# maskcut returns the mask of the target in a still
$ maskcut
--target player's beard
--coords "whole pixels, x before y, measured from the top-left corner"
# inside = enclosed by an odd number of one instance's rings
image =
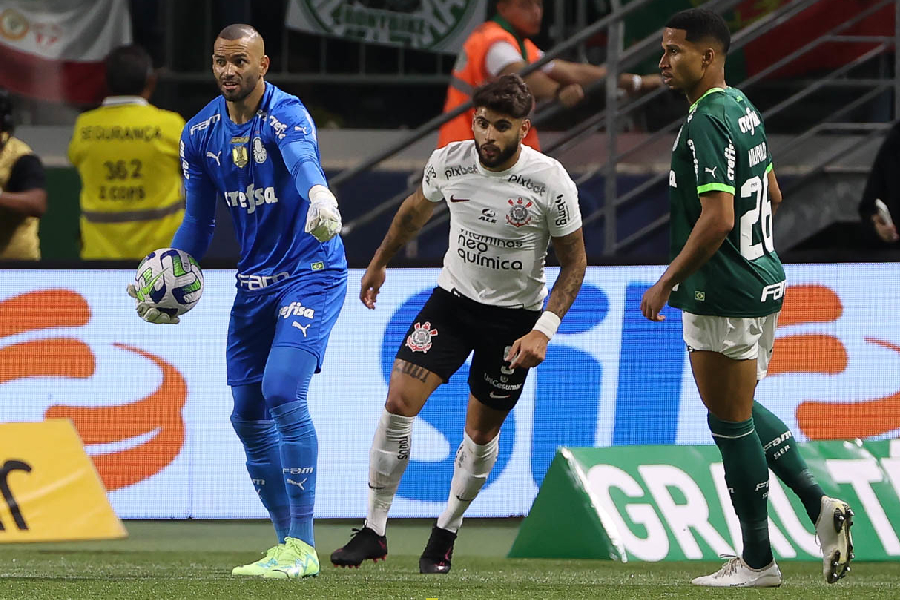
[[[476,147],[480,161],[485,167],[492,168],[502,164],[511,158],[517,152],[517,144],[512,144],[505,148],[502,148],[496,144],[490,144],[500,149],[499,152],[493,157],[486,156],[481,146],[476,143]]]
[[[226,90],[223,86],[223,82],[219,81],[219,86],[223,96],[227,101],[237,103],[242,101],[250,95],[253,91],[259,78],[260,77],[248,77],[244,79],[238,79],[238,88],[231,90]]]

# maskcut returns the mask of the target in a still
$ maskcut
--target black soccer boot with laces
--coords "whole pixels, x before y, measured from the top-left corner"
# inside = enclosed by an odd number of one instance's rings
[[[455,541],[457,534],[445,529],[439,527],[434,525],[431,534],[425,549],[422,554],[419,561],[420,574],[448,574],[451,568],[451,560]]]
[[[387,554],[387,543],[386,536],[380,536],[372,529],[368,527],[360,529],[353,528],[354,534],[350,541],[344,546],[334,551],[331,555],[331,561],[334,566],[358,568],[365,560],[372,559],[375,563],[379,560],[386,560]]]

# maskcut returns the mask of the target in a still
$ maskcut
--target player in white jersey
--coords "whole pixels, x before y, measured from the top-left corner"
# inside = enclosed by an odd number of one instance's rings
[[[398,250],[430,219],[436,202],[447,201],[451,217],[449,248],[435,290],[410,327],[395,359],[386,402],[370,451],[368,512],[365,525],[347,544],[330,555],[335,566],[358,566],[366,559],[380,560],[387,556],[386,524],[388,512],[409,459],[412,423],[436,388],[458,370],[472,352],[465,433],[456,454],[447,507],[438,519],[419,562],[421,573],[449,573],[455,538],[464,513],[483,486],[498,456],[500,426],[521,395],[528,370],[543,361],[548,343],[579,291],[587,267],[576,187],[561,164],[521,143],[529,128],[533,98],[519,75],[508,75],[475,90],[474,140],[456,142],[434,152],[425,169],[421,187],[404,201],[362,279],[360,299],[371,310],[386,276],[386,266]],[[561,269],[544,312],[540,312],[546,295],[543,263],[551,238]]]

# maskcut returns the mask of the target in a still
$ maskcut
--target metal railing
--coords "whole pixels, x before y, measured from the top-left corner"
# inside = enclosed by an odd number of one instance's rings
[[[612,95],[614,108],[617,89],[617,79],[623,65],[628,66],[637,63],[648,55],[650,50],[659,43],[659,36],[650,36],[636,45],[637,50],[631,49],[619,60],[619,38],[615,31],[627,16],[649,4],[652,0],[636,0],[620,8],[618,1],[613,3],[613,12],[544,54],[541,59],[525,67],[519,74],[526,76],[602,31],[607,29],[607,76],[605,80],[607,102]],[[437,116],[393,144],[354,167],[331,179],[331,187],[336,187],[385,161],[462,113],[472,108],[471,100],[449,112]],[[345,224],[341,235],[351,235],[360,227],[372,221],[388,210],[398,205],[417,188],[417,183],[400,193],[382,202],[362,216]],[[419,238],[446,221],[445,208],[440,204],[433,219],[419,232]],[[710,0],[702,6],[721,13],[739,4],[741,0]],[[561,109],[552,106],[536,115],[534,122],[536,126],[557,115]]]
[[[627,193],[618,194],[617,166],[675,132],[684,119],[679,118],[645,136],[636,144],[620,151],[617,124],[661,98],[667,90],[655,90],[622,104],[617,92],[618,75],[659,53],[661,29],[623,50],[621,30],[626,19],[655,0],[633,0],[624,5],[618,0],[611,0],[609,14],[547,51],[540,60],[527,66],[521,73],[527,75],[566,53],[575,50],[583,57],[585,43],[599,33],[606,31],[606,65],[608,74],[604,81],[586,88],[586,95],[604,93],[606,107],[565,131],[544,148],[544,153],[558,157],[605,127],[606,160],[581,172],[575,180],[579,186],[601,173],[604,177],[604,205],[583,217],[584,226],[592,226],[603,220],[604,253],[608,255],[628,249],[656,232],[668,223],[668,215],[664,215],[619,240],[616,212],[664,181],[667,174],[654,174]],[[820,90],[837,87],[854,87],[861,90],[860,96],[836,110],[778,150],[783,156],[819,134],[842,129],[836,122],[892,88],[894,115],[900,117],[900,79],[844,79],[853,69],[891,48],[900,47],[900,0],[881,0],[872,4],[739,84],[742,89],[751,88],[789,63],[826,43],[873,43],[873,49],[821,78],[802,82],[797,91],[762,113],[763,118],[775,116]],[[366,73],[365,45],[360,46],[360,72],[351,74],[329,73],[325,61],[327,40],[323,37],[318,40],[320,46],[318,70],[310,73],[292,73],[288,67],[291,48],[287,29],[281,36],[281,60],[277,70],[270,73],[281,82],[332,82],[357,81],[364,76],[369,83],[402,79],[403,83],[447,83],[441,62],[446,56],[436,53],[434,74],[412,74],[405,71],[405,49],[397,48],[399,59],[396,73]],[[448,113],[438,115],[417,129],[330,180],[331,186],[337,190],[355,177],[377,166],[439,128],[443,124],[471,108],[470,102]],[[732,38],[731,51],[740,49],[766,32],[788,21],[822,0],[792,0],[740,30]],[[895,36],[866,36],[844,33],[850,28],[890,4],[895,8]],[[345,224],[343,236],[359,235],[364,226],[398,206],[418,185],[418,178],[414,175],[408,188],[370,209],[363,215]],[[833,163],[839,152],[821,154],[786,191],[797,188]],[[439,204],[432,219],[419,233],[419,239],[445,224],[449,217],[445,204]],[[533,121],[539,127],[567,110],[558,104],[541,106]],[[743,0],[710,0],[702,5],[721,14],[737,5]],[[166,77],[177,80],[207,80],[208,73],[174,73],[170,70]],[[200,33],[210,46],[215,35],[207,18]],[[166,30],[167,65],[171,66],[173,27]],[[880,128],[874,128],[854,144],[854,148],[871,141],[871,137],[880,134]],[[175,0],[166,0],[167,23],[175,17]],[[204,14],[210,14],[214,0],[202,0]],[[411,243],[406,251],[415,254],[417,244]]]
[[[667,90],[660,88],[633,101],[620,110],[615,95],[610,93],[610,87],[614,87],[616,74],[659,52],[658,48],[662,33],[662,28],[631,47],[618,58],[614,51],[607,64],[609,74],[605,82],[588,89],[585,93],[591,93],[594,87],[606,86],[607,98],[606,108],[571,128],[546,148],[544,152],[551,155],[559,155],[594,133],[609,121],[616,123],[621,117],[637,110],[666,94]],[[622,153],[617,152],[617,130],[615,126],[607,127],[606,143],[608,159],[599,170],[604,173],[604,207],[584,217],[583,222],[585,226],[599,219],[604,219],[605,254],[612,254],[615,250],[614,245],[617,237],[615,211],[664,179],[665,175],[657,175],[621,197],[617,196],[616,166],[620,161],[672,133],[683,121],[677,119]],[[782,7],[743,29],[733,37],[731,47],[738,50],[770,28],[784,23],[819,0],[799,0]],[[439,215],[423,228],[420,235],[426,234],[444,223],[448,218],[444,210],[440,210]],[[548,112],[536,116],[534,124],[539,125],[563,111],[562,107],[554,106]],[[574,180],[577,185],[582,184],[597,174],[597,169],[591,169]],[[724,12],[738,3],[722,3],[710,8]],[[654,232],[658,226],[647,232]]]
[[[683,122],[682,118],[676,119],[620,154],[616,149],[617,128],[615,124],[619,119],[660,97],[666,90],[658,89],[618,109],[616,96],[609,93],[609,81],[615,81],[615,74],[642,60],[649,51],[655,51],[661,37],[660,31],[633,46],[618,58],[613,51],[608,58],[607,108],[571,128],[544,149],[546,154],[557,155],[570,149],[608,123],[606,134],[607,160],[600,168],[589,169],[574,180],[579,186],[603,171],[604,177],[604,206],[585,216],[583,222],[585,226],[604,219],[604,254],[609,255],[626,250],[669,223],[669,215],[664,215],[619,240],[616,228],[616,211],[644,194],[667,178],[667,173],[654,175],[625,194],[617,195],[616,164],[674,132]],[[894,90],[895,115],[900,115],[900,76],[890,80],[877,79],[849,80],[839,79],[857,67],[895,46],[900,38],[900,3],[895,0],[882,0],[856,14],[804,46],[785,56],[741,83],[740,88],[746,90],[799,57],[827,42],[857,43],[862,42],[878,44],[874,48],[823,77],[810,82],[800,90],[762,113],[764,119],[777,115],[820,89],[837,85],[860,88],[872,88],[849,104],[834,111],[817,124],[778,150],[783,156],[818,133],[841,129],[840,125],[831,127],[829,122],[850,113],[890,88]],[[763,33],[789,20],[821,0],[794,0],[738,32],[732,39],[731,50],[740,49]],[[799,189],[840,157],[863,147],[884,131],[885,125],[870,128],[856,127],[871,131],[849,147],[827,153],[808,166],[806,172],[784,189],[787,195]],[[892,3],[898,16],[894,37],[846,35],[839,34]],[[450,216],[444,206],[420,232],[420,237],[443,225]],[[555,116],[563,109],[556,107],[534,118],[537,125]]]
[[[761,113],[764,120],[777,114],[860,65],[895,45],[900,36],[900,24],[896,24],[897,33],[890,43],[879,37],[854,36],[851,41],[859,41],[860,37],[867,41],[882,41],[875,48],[812,83],[776,105]],[[741,88],[746,89],[800,56],[828,41],[850,41],[835,34],[852,26],[889,4],[894,4],[898,17],[900,17],[900,4],[894,0],[881,0],[808,44],[777,61],[741,83]],[[886,89],[894,88],[895,115],[899,115],[897,102],[900,95],[900,78],[895,77],[893,82],[875,80],[875,89],[848,105],[829,114],[820,123],[798,137],[781,150],[783,154],[827,128],[822,124],[850,112],[852,107],[856,108],[873,98]],[[606,254],[610,254],[627,249],[669,223],[669,217],[667,213],[621,240],[607,240]],[[843,154],[845,150],[828,154],[811,165],[808,172],[784,190],[786,194],[797,189]],[[663,181],[668,175],[661,174],[651,178],[628,193],[615,199],[613,207],[619,207]],[[800,9],[790,11],[795,15],[820,0],[797,0],[787,5],[782,9]],[[853,146],[855,150],[880,132],[875,131]],[[584,218],[585,225],[601,217],[602,213],[595,213]],[[679,119],[660,131],[673,131],[681,123]],[[636,150],[632,148],[614,158],[620,160]],[[872,86],[872,81],[857,82],[858,87]]]

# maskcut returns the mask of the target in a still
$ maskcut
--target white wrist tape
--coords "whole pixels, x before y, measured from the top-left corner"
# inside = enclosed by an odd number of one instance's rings
[[[533,327],[533,330],[539,331],[551,339],[558,329],[560,325],[561,321],[560,317],[554,313],[549,311],[544,311],[539,318]]]
[[[318,184],[309,189],[309,197],[310,203],[320,203],[322,202],[330,204],[337,205],[337,200],[331,191],[327,188]]]
[[[640,90],[642,86],[642,78],[639,74],[634,74],[633,77],[633,91],[636,92]]]

